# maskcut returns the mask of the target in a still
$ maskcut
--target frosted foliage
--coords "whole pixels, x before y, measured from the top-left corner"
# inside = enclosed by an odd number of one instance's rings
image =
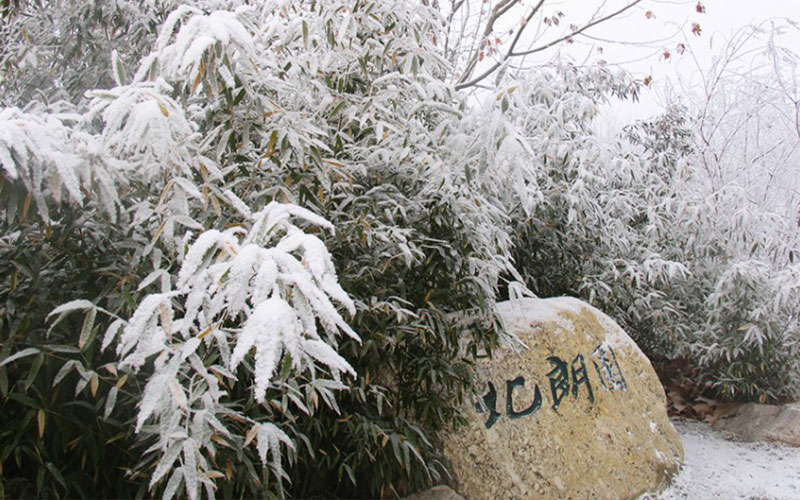
[[[778,215],[749,208],[747,192],[732,185],[709,194],[704,175],[697,175],[704,159],[694,146],[686,111],[670,107],[663,116],[630,126],[622,136],[609,140],[596,133],[593,121],[605,99],[637,92],[630,78],[597,68],[581,69],[555,65],[516,79],[499,79],[497,90],[465,118],[466,124],[448,136],[468,177],[482,184],[483,203],[503,207],[514,233],[515,266],[533,292],[544,295],[578,294],[611,314],[652,354],[690,357],[704,369],[712,386],[729,397],[742,395],[763,400],[796,393],[800,376],[797,360],[798,333],[793,321],[799,311],[795,298],[797,242]]]
[[[0,164],[3,170],[3,176],[11,180],[20,182],[34,199],[40,215],[46,220],[49,214],[47,199],[81,204],[85,199],[81,187],[97,192],[102,208],[113,217],[116,206],[119,202],[116,187],[117,178],[126,166],[123,162],[113,159],[94,138],[70,127],[76,116],[66,113],[53,114],[47,113],[25,112],[16,108],[5,108],[0,111]]]
[[[145,429],[147,420],[154,420],[164,465],[182,442],[183,467],[175,470],[182,474],[189,496],[196,496],[198,485],[208,481],[209,465],[200,459],[199,450],[213,450],[213,433],[230,434],[223,423],[224,418],[236,414],[240,420],[248,417],[224,408],[220,400],[225,394],[220,388],[215,374],[226,374],[232,378],[241,364],[254,349],[254,398],[264,404],[268,388],[279,388],[276,371],[282,359],[288,357],[292,371],[297,375],[308,371],[314,380],[330,376],[337,382],[343,373],[356,375],[349,363],[335,351],[336,339],[342,331],[357,342],[359,338],[338,312],[337,305],[354,315],[355,306],[338,284],[330,254],[318,238],[303,231],[293,223],[297,218],[332,230],[328,222],[305,209],[273,202],[249,217],[248,230],[241,227],[224,231],[211,230],[201,233],[187,251],[179,272],[175,290],[146,296],[124,328],[117,349],[121,359],[120,368],[138,370],[149,359],[154,359],[155,369],[145,388],[139,408],[137,431]],[[281,444],[293,449],[294,445],[285,433],[269,422],[253,422],[257,429],[259,455],[266,466],[268,450],[272,457],[272,466],[280,478],[285,476],[281,464]],[[217,349],[225,365],[213,364],[207,367],[202,357]],[[151,477],[151,486],[157,483],[168,470],[168,466]]]
[[[171,12],[162,27],[153,52],[144,61],[133,80],[142,81],[157,69],[156,73],[172,81],[192,82],[193,90],[197,87],[207,73],[220,79],[224,85],[231,88],[236,87],[233,76],[239,68],[231,67],[235,60],[252,66],[255,59],[254,46],[250,30],[245,27],[247,17],[254,15],[253,8],[241,7],[234,12],[224,11],[216,11],[206,15],[200,10],[190,6],[184,5]]]
[[[148,168],[139,174],[147,181],[162,173],[165,164],[185,165],[191,161],[190,149],[193,132],[192,127],[185,117],[183,108],[167,95],[172,90],[164,80],[154,82],[140,83],[127,86],[120,86],[107,91],[95,91],[88,94],[92,98],[85,120],[103,120],[102,136],[106,145],[120,157],[126,158]]]
[[[529,227],[522,226],[522,245],[532,245],[544,262],[524,271],[536,291],[548,294],[579,293],[621,322],[650,354],[690,357],[702,368],[704,380],[725,397],[746,397],[763,401],[797,394],[800,380],[798,348],[796,285],[797,238],[780,215],[756,209],[748,201],[750,193],[731,184],[710,194],[704,167],[704,151],[698,151],[685,109],[670,107],[663,116],[631,126],[615,141],[600,140],[584,118],[593,116],[593,92],[607,84],[606,92],[612,96],[625,83],[599,78],[600,86],[587,85],[590,73],[568,71],[552,74],[540,73],[535,86],[517,88],[510,99],[510,108],[520,99],[528,105],[522,115],[534,150],[539,152],[538,185],[544,199]],[[535,262],[522,250],[518,263]]]
[[[294,450],[294,443],[286,434],[273,424],[269,423],[256,424],[257,428],[258,451],[261,460],[266,466],[268,454],[272,456],[276,469],[280,471],[281,444]],[[281,477],[281,480],[286,479],[286,477]]]
[[[75,2],[52,1],[52,20],[36,25],[45,15],[8,19],[9,43],[0,47],[0,101],[19,106],[0,108],[0,193],[14,189],[5,218],[20,221],[33,202],[42,228],[79,213],[80,223],[103,235],[120,264],[96,271],[103,295],[65,303],[56,316],[83,309],[110,318],[101,347],[116,347],[118,369],[146,376],[135,427],[141,441],[153,445],[143,454],[150,485],[165,495],[211,496],[221,478],[219,451],[256,454],[279,488],[288,477],[282,465],[305,451],[294,443],[306,423],[321,403],[338,412],[337,394],[356,370],[340,353],[360,340],[347,321],[375,327],[368,349],[389,373],[416,373],[414,352],[431,341],[442,347],[419,384],[443,389],[443,401],[459,399],[470,362],[460,348],[493,344],[497,296],[580,295],[610,315],[652,352],[691,357],[710,373],[712,386],[741,395],[741,381],[766,380],[771,387],[752,386],[748,396],[782,396],[798,381],[798,272],[795,240],[788,241],[769,215],[741,210],[742,191],[731,187],[710,192],[698,185],[697,160],[685,112],[673,107],[662,117],[633,126],[618,137],[603,138],[593,122],[608,98],[637,96],[633,79],[606,69],[556,65],[514,74],[510,66],[482,83],[494,87],[467,97],[452,84],[455,71],[445,54],[447,19],[417,1],[204,0],[195,2],[121,1],[117,18],[94,1],[99,18],[112,24],[106,32],[69,9]],[[67,22],[77,21],[81,33],[114,33],[92,39],[102,50],[84,63],[71,56],[49,81],[34,68],[57,67],[53,48],[74,34]],[[429,415],[436,425],[455,408],[413,406],[412,388],[399,387],[376,399],[383,433],[382,405],[399,415]],[[374,424],[373,392],[362,398],[357,393],[347,406],[368,409],[365,423]],[[250,471],[230,480],[239,488],[264,474]],[[8,231],[2,246],[12,246],[22,232]],[[769,377],[771,367],[786,367],[787,378]],[[416,438],[399,441],[409,458]],[[330,253],[340,258],[343,290]],[[92,376],[85,370],[77,388],[82,392]],[[63,13],[65,22],[48,35],[47,30]],[[384,431],[401,434],[397,421]],[[255,404],[259,417],[244,413]],[[343,421],[345,431],[359,418]],[[444,360],[447,371],[432,371]]]

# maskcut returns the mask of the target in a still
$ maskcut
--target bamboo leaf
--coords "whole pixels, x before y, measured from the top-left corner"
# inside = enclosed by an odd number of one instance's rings
[[[37,348],[30,347],[16,353],[6,358],[0,362],[0,367],[4,366],[7,364],[22,358],[36,354],[42,352]]]
[[[63,304],[53,309],[47,316],[48,321],[50,317],[57,314],[61,314],[78,310],[83,310],[95,308],[95,304],[87,300],[79,299],[81,300],[74,300]]]
[[[99,378],[97,374],[98,373],[93,373],[93,374],[90,380],[90,391],[92,396],[95,397],[97,393],[99,385]]]
[[[167,451],[160,459],[150,479],[149,486],[151,488],[161,480],[172,468],[180,454],[182,447],[182,442],[177,442],[172,444],[171,444]],[[171,483],[174,478],[170,478]],[[166,489],[170,489],[168,485]],[[179,467],[176,471],[181,469]]]
[[[45,413],[43,409],[39,409],[37,413],[37,419],[38,433],[40,438],[42,438],[45,430],[46,418]]]
[[[28,391],[34,382],[42,366],[45,357],[44,353],[40,353],[34,360],[29,371],[24,384],[24,390]]]
[[[162,498],[162,500],[170,500],[174,497],[180,486],[183,478],[183,470],[179,468],[174,470],[165,488]]]
[[[82,352],[88,346],[90,337],[92,333],[95,321],[97,310],[93,307],[89,309],[85,317],[80,333],[78,345],[79,348]]]
[[[61,473],[55,466],[52,462],[47,462],[45,465],[47,469],[56,480],[63,488],[67,488],[66,482],[63,477]]]
[[[112,412],[115,405],[118,393],[118,387],[112,387],[109,392],[106,398],[106,402],[104,410],[104,418],[108,419]]]

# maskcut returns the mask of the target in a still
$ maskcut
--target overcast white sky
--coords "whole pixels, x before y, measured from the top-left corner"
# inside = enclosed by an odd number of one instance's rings
[[[708,53],[709,47],[718,48],[722,37],[727,37],[742,26],[761,23],[770,19],[785,18],[800,22],[800,0],[702,0],[706,13],[697,13],[697,0],[646,0],[614,20],[597,26],[586,32],[592,37],[582,37],[571,46],[562,45],[563,49],[581,63],[590,46],[602,49],[603,53],[593,55],[607,60],[609,64],[618,63],[635,72],[640,74],[671,72],[678,55],[674,50],[678,42],[682,42],[696,52],[704,55]],[[557,2],[546,2],[545,17],[559,10],[565,13],[559,32],[566,25],[572,23],[580,25],[603,5],[601,13],[608,13],[625,4],[625,0],[566,0]],[[691,33],[692,25],[695,21],[702,29],[700,37]],[[665,61],[661,55],[663,48],[671,49],[673,57]]]
[[[800,0],[699,0],[705,12],[697,12],[698,0],[645,0],[612,20],[594,26],[569,44],[562,43],[547,51],[514,60],[514,67],[528,67],[561,57],[579,64],[594,64],[602,60],[609,68],[620,67],[630,72],[641,81],[650,76],[653,85],[642,90],[639,103],[614,103],[612,113],[606,118],[617,125],[657,113],[662,108],[669,85],[678,90],[673,95],[687,89],[697,89],[698,67],[707,69],[733,34],[747,25],[758,25],[772,20],[787,25],[787,21],[800,23]],[[568,33],[572,24],[582,26],[593,18],[600,18],[625,6],[631,0],[547,0],[538,15],[525,30],[525,35],[516,47],[516,51],[537,47]],[[522,7],[503,16],[494,29],[502,42],[500,53],[504,53],[524,17],[537,2],[533,0],[523,0]],[[800,24],[777,40],[778,44],[800,53]],[[478,11],[496,3],[483,0],[470,0],[472,14],[477,16]],[[557,26],[543,22],[560,11],[564,14]],[[490,55],[478,67],[487,67],[494,61]],[[694,22],[700,25],[700,36],[692,32]],[[679,43],[684,47],[683,54],[679,53]]]
[[[697,13],[697,0],[647,0],[618,20],[599,27],[593,33],[599,39],[618,40],[624,43],[604,42],[600,40],[584,39],[583,54],[576,53],[571,56],[581,63],[592,43],[591,59],[603,58],[610,65],[619,65],[640,78],[652,76],[654,84],[652,90],[646,88],[642,95],[646,110],[655,106],[660,96],[652,95],[663,91],[663,85],[667,80],[675,82],[679,79],[689,86],[696,82],[697,66],[707,67],[729,38],[738,30],[747,25],[764,23],[773,20],[786,19],[800,23],[800,0],[701,0],[706,13]],[[590,16],[600,2],[596,0],[564,1],[564,7],[575,8],[576,15]],[[793,31],[781,37],[778,42],[784,46],[800,49],[800,31]],[[691,33],[693,22],[701,26],[701,36]],[[683,43],[688,49],[683,55],[676,53],[678,43]],[[613,9],[613,3],[621,4],[623,0],[607,0],[608,7]],[[663,54],[667,49],[671,57],[665,59]],[[646,15],[649,10],[653,15],[648,19]],[[644,110],[640,108],[636,114],[641,114]],[[599,46],[602,54],[596,53]]]
[[[546,62],[559,54],[580,64],[593,63],[602,60],[610,67],[622,67],[641,79],[650,76],[653,80],[653,89],[659,90],[666,81],[676,81],[678,76],[689,83],[698,66],[707,67],[732,34],[746,25],[763,23],[769,20],[782,18],[800,22],[800,0],[700,0],[706,11],[701,13],[697,11],[698,0],[645,0],[638,5],[612,20],[593,27],[572,44],[559,44],[553,49],[517,62],[522,66]],[[534,22],[526,28],[525,35],[518,45],[517,50],[538,46],[566,33],[571,24],[582,26],[590,19],[604,16],[624,6],[630,0],[548,0]],[[506,45],[513,38],[508,29],[518,29],[520,20],[535,2],[526,0],[516,14],[506,14],[495,30]],[[786,47],[800,47],[800,29],[780,40]],[[542,21],[560,11],[564,14],[558,26],[548,26]],[[476,13],[482,5],[489,5],[480,0],[472,0],[472,12]],[[699,23],[701,35],[692,34],[693,23]],[[682,44],[686,49],[682,55],[678,53],[678,44]],[[642,95],[644,101],[653,100],[646,95]],[[669,58],[664,57],[664,51],[669,51]],[[490,57],[482,65],[491,64]]]

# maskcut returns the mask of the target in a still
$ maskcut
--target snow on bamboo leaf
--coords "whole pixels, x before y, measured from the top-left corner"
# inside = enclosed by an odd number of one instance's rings
[[[192,161],[189,146],[194,133],[193,127],[184,114],[183,108],[169,96],[172,91],[172,86],[160,78],[153,82],[140,82],[107,90],[92,91],[87,94],[91,99],[85,122],[98,121],[103,123],[102,135],[105,145],[119,157],[133,160],[144,168],[137,173],[144,179],[150,180],[161,174],[166,165],[181,166],[181,173],[188,176],[193,174],[187,167]]]
[[[35,201],[40,216],[45,220],[49,220],[48,199],[61,203],[64,191],[71,202],[80,204],[84,201],[83,187],[88,192],[96,187],[101,205],[112,217],[114,208],[119,202],[116,189],[116,184],[119,172],[125,168],[122,162],[110,160],[86,134],[82,134],[65,125],[64,121],[69,121],[72,117],[62,114],[21,110],[17,108],[5,108],[0,111],[0,172],[4,177],[22,184]]]
[[[182,480],[189,497],[195,497],[202,482],[206,489],[214,487],[209,478],[215,475],[200,450],[213,450],[212,435],[231,438],[224,421],[235,414],[237,421],[247,417],[224,407],[219,401],[226,395],[216,376],[228,377],[233,384],[242,361],[254,350],[254,399],[262,404],[282,359],[288,355],[296,375],[307,371],[316,385],[342,390],[341,373],[356,374],[350,364],[336,352],[336,337],[342,332],[359,341],[333,302],[354,314],[354,304],[339,284],[330,254],[321,240],[295,225],[295,220],[332,230],[330,223],[306,209],[272,202],[249,218],[250,229],[237,227],[223,231],[209,230],[201,233],[187,251],[173,291],[146,295],[124,327],[116,350],[121,357],[120,368],[137,370],[153,357],[154,372],[144,388],[135,430],[158,433],[159,439],[154,449],[160,451],[168,462],[175,462],[176,446],[182,446],[183,464],[159,465],[151,487],[173,469],[170,482]],[[268,451],[272,456],[271,466],[279,477],[286,478],[281,465],[281,444],[293,450],[291,439],[273,423],[257,423],[258,451],[266,466]],[[223,365],[209,364],[204,354],[217,350]],[[336,409],[333,396],[324,400]],[[156,428],[145,426],[151,418]]]
[[[146,297],[139,305],[123,331],[116,352],[123,357],[121,368],[130,367],[136,370],[145,362],[146,358],[153,354],[165,351],[167,348],[165,331],[159,324],[159,311],[162,306],[170,307],[169,300],[174,293],[169,294],[153,294]]]
[[[295,449],[294,444],[288,436],[276,426],[270,423],[257,424],[257,446],[262,464],[267,465],[267,454],[270,453],[273,459],[273,465],[280,470],[280,456],[281,458],[280,447],[281,443],[293,450]]]
[[[75,158],[70,156],[64,145],[68,141],[69,131],[60,121],[53,117],[26,113],[16,108],[7,108],[0,111],[0,162],[7,177],[21,180],[35,196],[40,197],[44,188],[42,184],[49,176],[45,169],[52,170],[60,179],[61,183],[74,201],[82,201],[78,178],[74,170]]]
[[[209,71],[217,74],[224,82],[227,87],[235,87],[235,82],[230,69],[220,61],[237,61],[251,65],[250,61],[257,59],[253,40],[247,25],[248,14],[252,9],[240,6],[235,12],[216,11],[206,15],[198,9],[187,6],[181,6],[173,11],[167,18],[153,52],[146,58],[134,78],[135,81],[142,81],[148,78],[154,68],[158,67],[158,73],[172,81],[183,82],[191,86],[193,93]],[[205,80],[216,83],[216,78]]]

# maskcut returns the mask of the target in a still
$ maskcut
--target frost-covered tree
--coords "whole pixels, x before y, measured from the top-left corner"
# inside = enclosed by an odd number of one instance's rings
[[[699,259],[709,280],[706,307],[708,316],[695,349],[704,367],[714,367],[713,384],[729,394],[763,399],[789,395],[788,389],[797,384],[798,336],[794,320],[798,313],[795,291],[797,282],[798,212],[797,155],[800,144],[796,68],[798,56],[783,40],[783,36],[798,31],[792,22],[772,21],[758,26],[746,26],[726,38],[709,68],[698,68],[689,87],[680,97],[696,111],[694,143],[698,156],[697,181],[691,186],[695,196],[703,200],[708,217],[702,234],[714,236],[696,240],[716,255],[710,259]]]
[[[743,189],[746,202],[760,212],[773,212],[796,224],[799,202],[797,161],[800,138],[800,96],[798,90],[796,70],[800,57],[785,41],[785,36],[798,33],[797,26],[786,21],[774,20],[755,26],[747,26],[722,39],[721,47],[708,68],[697,68],[689,80],[679,83],[687,89],[677,96],[697,111],[697,147],[702,153],[702,173],[708,180],[704,183],[710,193],[733,189]]]
[[[722,397],[763,401],[790,398],[799,390],[798,335],[793,318],[797,318],[796,242],[787,236],[785,221],[748,203],[748,193],[739,189],[710,190],[704,166],[704,149],[696,142],[697,132],[689,112],[673,106],[661,117],[633,125],[616,141],[601,140],[589,123],[606,97],[632,90],[607,73],[571,69],[554,72],[538,71],[539,84],[529,87],[527,97],[517,88],[508,104],[513,108],[515,99],[527,99],[526,109],[536,109],[527,122],[529,142],[541,153],[537,166],[539,203],[531,214],[516,212],[515,263],[531,290],[540,295],[578,294],[615,316],[653,358],[687,357],[700,370],[702,387]]]

